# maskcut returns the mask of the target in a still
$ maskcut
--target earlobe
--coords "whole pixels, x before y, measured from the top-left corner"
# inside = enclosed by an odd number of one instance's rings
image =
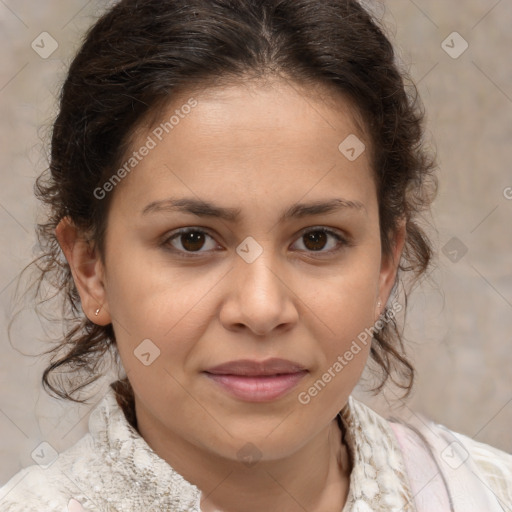
[[[83,311],[90,321],[99,325],[106,325],[111,322],[104,283],[104,268],[96,248],[73,223],[68,217],[64,217],[59,223],[55,231],[56,237],[70,267],[74,281],[80,296]]]

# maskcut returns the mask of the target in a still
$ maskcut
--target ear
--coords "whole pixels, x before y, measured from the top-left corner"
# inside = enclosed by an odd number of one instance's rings
[[[72,222],[68,217],[64,217],[59,223],[55,231],[57,239],[70,267],[74,281],[80,296],[83,311],[90,321],[99,325],[108,325],[111,321],[104,283],[104,268],[96,248],[92,246],[91,241],[87,240],[84,235]],[[100,308],[98,315],[94,313]]]
[[[392,237],[391,242],[391,253],[387,255],[382,256],[379,279],[378,298],[381,302],[381,306],[376,305],[376,320],[383,310],[388,300],[394,285],[406,237],[406,220],[402,219]]]

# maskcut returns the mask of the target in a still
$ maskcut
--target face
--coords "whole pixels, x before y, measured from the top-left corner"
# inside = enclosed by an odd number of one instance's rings
[[[112,322],[122,362],[135,392],[138,422],[147,430],[234,461],[249,442],[257,447],[263,459],[271,460],[292,454],[328,425],[347,401],[367,361],[371,342],[362,343],[360,335],[378,318],[377,300],[385,304],[394,281],[396,265],[381,254],[377,197],[367,149],[354,159],[361,147],[358,140],[369,144],[354,121],[350,106],[342,97],[330,97],[328,92],[277,81],[263,85],[254,83],[206,90],[174,101],[154,127],[139,131],[126,158],[125,176],[114,188],[107,226],[104,267],[98,259],[82,279],[75,273],[85,309],[96,324]],[[238,360],[253,362],[220,368],[214,368]],[[341,144],[348,137],[355,154]],[[91,313],[102,303],[100,317]],[[397,256],[402,245],[397,237]]]

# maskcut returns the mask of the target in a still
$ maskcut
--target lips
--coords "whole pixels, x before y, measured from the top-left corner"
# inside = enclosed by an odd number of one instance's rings
[[[206,370],[207,373],[220,375],[259,376],[263,376],[298,373],[306,370],[305,367],[292,361],[278,358],[273,358],[261,362],[250,360],[238,360],[225,363]]]
[[[283,359],[274,358],[263,361],[241,360],[233,361],[210,368],[203,373],[218,386],[221,390],[238,399],[248,402],[265,402],[275,400],[285,395],[293,389],[308,372],[305,367],[295,362]]]

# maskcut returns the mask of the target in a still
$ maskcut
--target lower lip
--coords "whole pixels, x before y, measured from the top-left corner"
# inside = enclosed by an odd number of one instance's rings
[[[275,400],[283,396],[296,386],[299,382],[307,373],[307,371],[298,372],[298,373],[267,376],[256,376],[252,377],[236,375],[229,375],[211,374],[206,372],[206,375],[222,387],[232,395],[242,400],[252,402],[263,402]]]

